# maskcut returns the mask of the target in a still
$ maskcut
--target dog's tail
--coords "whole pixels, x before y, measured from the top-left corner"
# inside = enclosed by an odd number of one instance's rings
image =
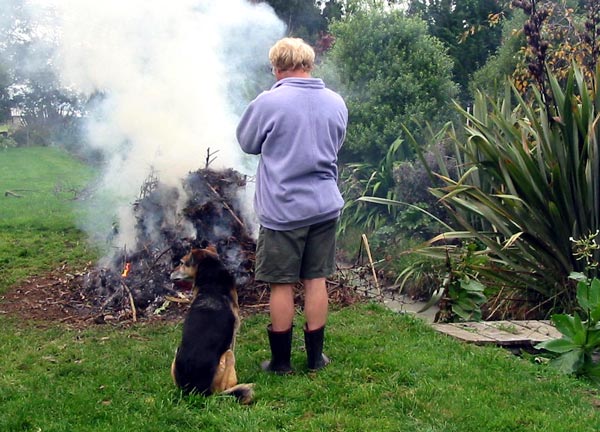
[[[241,404],[247,405],[252,403],[254,399],[254,384],[252,383],[250,384],[239,384],[228,389],[222,392],[221,394],[234,396]]]

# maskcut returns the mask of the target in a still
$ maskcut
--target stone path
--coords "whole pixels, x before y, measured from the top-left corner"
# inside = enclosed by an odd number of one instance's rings
[[[434,323],[435,316],[439,309],[437,306],[433,306],[422,312],[419,311],[425,306],[425,302],[416,301],[412,300],[405,296],[399,296],[398,299],[394,298],[388,298],[384,297],[382,301],[385,306],[394,311],[400,313],[406,313],[413,314],[429,323]]]

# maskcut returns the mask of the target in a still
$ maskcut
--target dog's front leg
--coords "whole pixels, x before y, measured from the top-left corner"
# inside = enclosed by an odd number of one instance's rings
[[[237,292],[236,290],[233,290],[232,293],[233,302],[232,303],[231,308],[235,321],[234,325],[231,345],[230,349],[235,353],[235,348],[237,336],[239,329],[241,325],[241,321],[239,312],[239,308]]]
[[[231,344],[230,349],[234,354],[235,350],[237,335],[241,324],[238,316],[236,316],[236,319],[233,331],[232,341]]]
[[[179,385],[176,378],[176,355],[175,358],[173,360],[171,367],[171,375],[174,383],[177,387]]]

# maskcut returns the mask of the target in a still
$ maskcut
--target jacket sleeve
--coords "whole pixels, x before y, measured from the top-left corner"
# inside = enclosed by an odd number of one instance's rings
[[[245,153],[252,154],[261,154],[262,146],[266,134],[262,131],[260,117],[255,102],[251,102],[242,115],[236,130],[236,136],[241,148]]]

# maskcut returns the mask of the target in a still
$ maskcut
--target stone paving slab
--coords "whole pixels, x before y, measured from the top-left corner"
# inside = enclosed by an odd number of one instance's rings
[[[430,324],[436,331],[466,342],[482,345],[491,344],[508,347],[515,346],[532,346],[544,341],[561,337],[560,332],[547,320],[511,320],[453,323],[435,323],[435,316],[439,309],[435,305],[425,311],[420,311],[426,303],[412,300],[400,295],[397,299],[386,298],[382,300],[384,305],[395,312],[412,314]]]
[[[505,321],[474,322],[456,323],[433,323],[432,327],[437,331],[467,342],[478,344],[493,344],[502,346],[529,345],[533,346],[541,342],[552,339],[558,338],[562,335],[547,321],[532,321],[509,320]]]

